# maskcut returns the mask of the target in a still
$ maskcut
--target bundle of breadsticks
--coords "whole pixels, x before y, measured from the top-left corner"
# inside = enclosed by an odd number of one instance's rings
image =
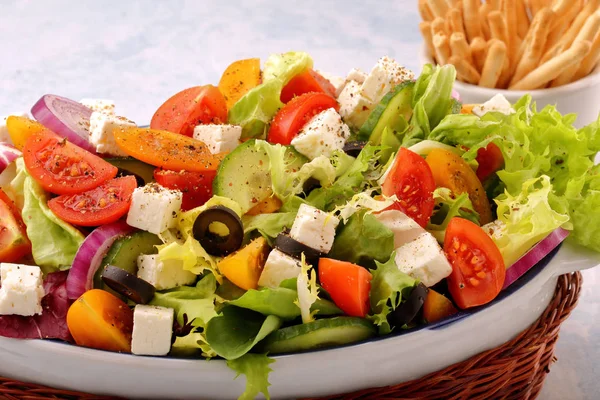
[[[485,0],[418,0],[420,13],[423,19],[420,29],[432,58],[440,65],[453,64],[456,68],[458,78],[464,82],[484,87],[517,90],[531,90],[564,85],[578,80],[590,74],[600,62],[600,0]]]

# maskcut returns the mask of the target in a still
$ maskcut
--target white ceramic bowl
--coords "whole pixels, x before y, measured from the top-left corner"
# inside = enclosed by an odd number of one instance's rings
[[[339,348],[276,357],[270,377],[271,386],[270,391],[273,398],[291,398],[321,396],[405,382],[438,370],[508,341],[532,324],[549,304],[559,275],[600,265],[600,254],[566,242],[511,286],[489,305],[474,312],[461,314],[457,320],[347,346]],[[134,356],[88,349],[57,342],[0,338],[0,376],[66,389],[143,399],[166,398],[189,399],[235,399],[244,391],[244,378],[234,379],[235,375],[222,360],[198,360]]]
[[[455,89],[460,93],[463,103],[468,104],[482,103],[499,93],[503,94],[512,105],[528,92],[537,104],[538,110],[549,104],[556,105],[559,111],[563,114],[575,113],[579,115],[574,126],[581,127],[596,121],[600,113],[600,66],[592,74],[580,80],[567,85],[554,88],[528,91],[519,91],[485,88],[456,80]],[[426,47],[422,45],[420,53],[421,64],[433,63],[428,53]]]

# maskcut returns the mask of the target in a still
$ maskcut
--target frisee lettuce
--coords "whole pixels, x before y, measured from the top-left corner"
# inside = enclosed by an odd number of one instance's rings
[[[267,400],[270,399],[268,388],[270,385],[268,378],[269,374],[272,370],[269,365],[276,361],[263,354],[258,354],[248,353],[241,357],[234,360],[227,361],[227,366],[237,373],[236,378],[243,374],[246,378],[246,388],[244,392],[237,400],[252,400],[261,392]]]

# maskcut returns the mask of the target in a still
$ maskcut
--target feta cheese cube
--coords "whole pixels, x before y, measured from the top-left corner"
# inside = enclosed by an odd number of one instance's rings
[[[368,118],[369,115],[373,107],[373,103],[361,95],[361,85],[355,81],[348,81],[337,100],[340,105],[340,109],[339,113],[347,124],[355,128],[360,128]]]
[[[41,269],[36,266],[30,266],[18,264],[0,263],[0,315],[11,315],[32,316],[38,314],[42,314],[42,308],[41,301],[45,294],[43,285]]]
[[[140,255],[137,259],[138,271],[137,276],[153,285],[158,290],[164,290],[186,285],[191,284],[196,280],[196,275],[191,272],[184,269],[180,260],[171,260],[161,261],[158,255]]]
[[[205,124],[203,125],[199,125],[194,128],[193,138],[202,142],[207,145],[211,153],[214,154],[233,150],[238,146],[242,131],[241,126],[233,125]]]
[[[342,77],[335,75],[329,74],[325,72],[321,71],[315,71],[317,72],[326,79],[334,86],[335,90],[335,97],[339,96],[339,95],[343,89],[346,83],[346,79]]]
[[[472,112],[476,115],[480,117],[489,112],[499,112],[506,115],[509,115],[515,112],[510,103],[502,94],[497,94],[486,102],[480,105],[473,107]]]
[[[395,262],[398,268],[403,272],[419,280],[428,287],[432,286],[448,276],[452,273],[452,268],[439,245],[434,236],[427,232],[417,237],[417,239],[402,246],[396,250]]]
[[[379,103],[384,96],[395,86],[407,80],[414,79],[414,74],[410,71],[401,66],[394,60],[386,56],[378,60],[378,61],[364,81],[361,88],[360,94],[375,104]]]
[[[373,214],[376,219],[393,232],[394,236],[394,248],[398,248],[416,239],[421,235],[428,232],[424,229],[411,218],[399,210],[388,210],[377,214]]]
[[[360,84],[364,83],[367,77],[367,74],[363,71],[357,68],[352,68],[349,72],[346,78],[346,81],[354,81]]]
[[[29,114],[25,112],[21,113],[15,113],[2,117],[0,117],[0,142],[4,142],[8,143],[13,144],[9,134],[6,122],[9,116],[15,116],[29,118]]]
[[[171,348],[171,341],[173,333],[174,315],[174,310],[169,308],[145,305],[136,305],[134,312],[134,323],[132,337],[131,350],[133,354],[138,355],[164,356],[168,354]]]
[[[126,157],[127,153],[120,149],[115,140],[114,135],[115,129],[128,126],[135,127],[135,123],[125,118],[96,111],[92,113],[90,120],[90,125],[89,129],[90,133],[90,142],[95,146],[98,153],[108,154],[114,156]]]
[[[101,112],[106,114],[110,114],[115,115],[115,104],[113,100],[105,99],[96,99],[86,98],[80,100],[80,103],[96,112]]]
[[[340,222],[338,218],[307,204],[301,204],[290,231],[290,236],[295,240],[305,245],[326,254],[331,250],[334,241],[336,228]]]
[[[177,214],[181,207],[182,201],[182,193],[179,191],[167,189],[154,182],[135,189],[132,195],[131,203],[126,222],[130,226],[156,234],[158,234],[174,226],[176,220]]]
[[[307,123],[304,126],[298,134],[291,142],[296,150],[307,157],[311,160],[322,155],[330,157],[334,150],[341,150],[350,135],[350,131],[348,127],[342,120],[340,115],[336,112],[334,108],[330,108],[316,115]]]
[[[279,286],[281,282],[287,279],[296,278],[301,270],[301,266],[300,261],[284,253],[277,249],[273,249],[269,254],[262,271],[258,283],[259,286],[264,287],[269,287],[274,288]]]

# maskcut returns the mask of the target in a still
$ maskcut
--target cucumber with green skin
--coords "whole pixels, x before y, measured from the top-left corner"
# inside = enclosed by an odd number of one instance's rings
[[[337,317],[331,318],[320,319],[304,324],[292,326],[280,329],[270,334],[264,341],[261,349],[272,354],[281,353],[290,353],[348,344],[360,341],[372,337],[377,333],[372,323],[365,319],[354,317]]]
[[[412,103],[413,93],[415,82],[411,81],[406,81],[396,86],[388,93],[383,98],[371,113],[366,121],[360,129],[358,136],[360,140],[368,140],[372,145],[380,145],[382,135],[385,128],[394,132],[404,132],[413,113]]]
[[[213,185],[213,194],[229,198],[237,202],[240,206],[244,214],[257,204],[272,195],[272,187],[269,156],[265,151],[256,146],[256,140],[250,140],[240,145],[225,157],[220,164]],[[292,171],[297,170],[308,160],[289,145],[286,151],[288,169]]]

